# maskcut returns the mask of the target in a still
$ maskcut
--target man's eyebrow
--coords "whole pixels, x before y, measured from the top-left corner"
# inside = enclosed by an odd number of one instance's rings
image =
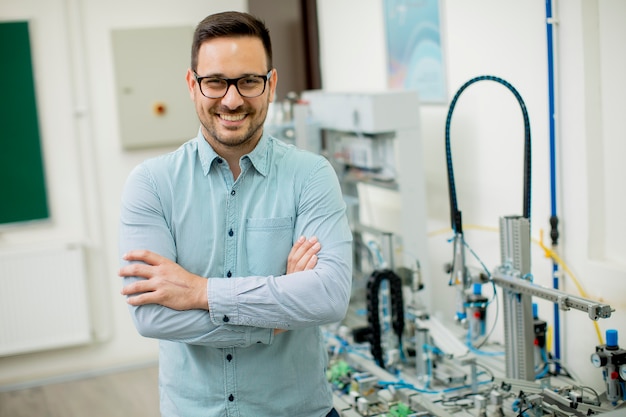
[[[210,73],[206,75],[201,74],[197,73],[199,77],[203,78],[206,77],[211,77],[229,79],[233,79],[250,76],[260,76],[265,77],[266,74],[261,74],[253,72],[247,72],[235,77],[227,77],[225,74],[221,73]]]
[[[222,78],[226,78],[223,73],[216,73],[202,74],[198,73],[198,76],[201,77],[213,77]]]

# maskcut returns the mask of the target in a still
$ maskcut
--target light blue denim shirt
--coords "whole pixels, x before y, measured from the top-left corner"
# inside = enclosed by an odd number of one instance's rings
[[[157,305],[129,307],[135,326],[143,336],[160,339],[159,378],[162,417],[195,417],[323,417],[332,407],[331,389],[325,378],[327,354],[320,326],[340,321],[346,313],[350,295],[352,267],[352,239],[346,216],[346,209],[335,172],[325,158],[285,144],[265,134],[253,151],[240,159],[241,173],[235,182],[226,161],[219,157],[200,134],[173,152],[145,161],[133,170],[126,183],[122,198],[119,256],[132,249],[148,249],[175,261],[190,272],[208,278],[209,310],[176,311]],[[317,236],[322,245],[316,267],[312,270],[286,275],[287,256],[295,240],[301,236]],[[274,328],[289,330],[274,336]],[[126,284],[139,278],[125,278]]]

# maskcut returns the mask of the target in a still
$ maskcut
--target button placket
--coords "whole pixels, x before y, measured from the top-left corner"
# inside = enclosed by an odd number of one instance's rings
[[[236,350],[232,348],[224,349],[224,354],[225,364],[224,368],[225,376],[224,394],[227,401],[227,407],[229,410],[229,414],[238,415],[236,408],[235,396],[237,395],[237,390],[234,355]]]
[[[239,227],[237,220],[239,212],[237,205],[238,205],[234,184],[228,193],[230,194],[226,200],[226,215],[227,217],[225,241],[225,263],[224,267],[226,277],[231,278],[235,272],[237,255],[237,242],[235,230]]]

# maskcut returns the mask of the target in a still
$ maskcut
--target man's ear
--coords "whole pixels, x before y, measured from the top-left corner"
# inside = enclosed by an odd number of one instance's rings
[[[278,78],[277,73],[277,71],[274,67],[272,70],[272,74],[269,79],[268,82],[270,90],[269,101],[273,102],[275,98],[275,91],[277,83]]]
[[[190,97],[193,101],[195,97],[195,87],[197,83],[193,71],[189,68],[187,71],[186,76],[186,80],[190,96]]]

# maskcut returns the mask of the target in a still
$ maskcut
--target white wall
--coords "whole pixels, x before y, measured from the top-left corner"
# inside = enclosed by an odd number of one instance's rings
[[[182,2],[157,1],[39,0],[1,0],[0,5],[0,21],[29,20],[42,143],[49,191],[52,219],[50,224],[9,229],[0,232],[0,250],[45,242],[81,242],[87,246],[91,311],[97,343],[88,346],[0,358],[0,387],[14,386],[39,380],[100,371],[111,368],[139,365],[157,361],[157,342],[139,336],[133,326],[124,301],[120,294],[121,282],[118,276],[117,234],[120,193],[123,183],[130,170],[143,159],[169,149],[156,149],[149,151],[124,151],[121,147],[117,114],[111,40],[111,29],[195,25],[208,14],[223,10],[247,10],[247,1],[217,0],[212,1],[188,0]],[[180,73],[180,87],[185,90],[185,73]],[[41,311],[42,321],[47,312]]]
[[[87,372],[156,360],[156,342],[137,336],[119,292],[117,248],[117,221],[120,190],[129,170],[141,160],[166,150],[124,152],[121,148],[117,121],[110,33],[113,28],[192,25],[210,12],[226,9],[245,10],[247,1],[188,0],[184,2],[69,0],[1,0],[0,20],[30,19],[41,128],[54,222],[47,226],[1,232],[0,249],[42,241],[68,240],[85,242],[89,247],[93,311],[99,344],[0,359],[0,387],[78,372]],[[559,3],[558,85],[559,89],[559,198],[563,256],[591,296],[603,300],[618,309],[613,318],[600,322],[601,329],[616,328],[625,336],[626,263],[623,258],[625,225],[618,212],[624,203],[624,170],[618,157],[626,143],[618,118],[624,111],[624,48],[625,3],[620,0],[570,0]],[[441,0],[449,98],[466,80],[485,73],[505,78],[520,92],[528,109],[533,137],[533,187],[532,200],[533,238],[543,229],[548,231],[549,201],[547,82],[544,6],[543,0]],[[494,83],[481,82],[468,88],[456,105],[451,134],[459,203],[466,224],[496,226],[500,215],[521,214],[523,129],[519,106],[507,89]],[[384,89],[386,73],[382,0],[318,0],[324,88],[336,91],[366,91]],[[444,151],[444,127],[447,105],[426,105],[419,110],[423,128],[423,165],[426,173],[430,232],[449,227]],[[564,359],[573,363],[575,372],[599,387],[599,372],[589,365],[589,356],[598,342],[592,326],[583,313],[574,311],[563,314],[566,330]],[[451,297],[441,265],[451,260],[450,233],[436,234],[429,238],[431,271],[427,280],[443,306]],[[490,269],[499,263],[498,234],[466,229],[466,238]],[[551,285],[551,265],[534,245],[533,250],[533,272],[537,283]],[[539,306],[543,318],[551,320],[550,306]],[[565,290],[577,293],[570,280],[565,278]]]
[[[622,345],[626,345],[626,304],[623,296],[626,292],[626,260],[624,253],[625,220],[619,214],[626,202],[624,190],[625,170],[621,161],[626,141],[621,119],[626,107],[623,100],[626,84],[621,75],[626,69],[625,32],[626,4],[619,0],[605,1],[558,1],[556,49],[557,117],[559,126],[557,142],[558,197],[561,237],[561,255],[591,298],[610,304],[617,310],[610,319],[599,321],[602,337],[607,328],[616,328],[622,335]],[[484,74],[496,75],[510,82],[523,98],[529,114],[532,138],[532,237],[537,239],[542,228],[545,234],[544,242],[549,245],[550,196],[546,16],[544,1],[488,0],[441,0],[442,32],[447,75],[449,101],[465,81]],[[459,208],[462,212],[464,224],[497,228],[499,216],[522,213],[522,193],[523,127],[520,107],[512,94],[504,86],[484,81],[471,85],[456,102],[450,136]],[[318,0],[323,86],[330,91],[367,91],[386,89],[386,58],[384,35],[383,0]],[[424,155],[420,160],[426,172],[430,261],[431,268],[427,281],[433,291],[436,305],[441,305],[445,317],[453,315],[453,292],[447,285],[448,277],[441,266],[452,259],[451,232],[437,233],[441,229],[450,227],[445,151],[445,123],[449,102],[444,105],[423,105],[420,111]],[[602,386],[600,372],[590,365],[589,356],[599,342],[592,323],[582,311],[561,312],[563,333],[562,357],[583,380],[601,390]],[[465,238],[490,270],[500,264],[499,237],[498,233],[465,228]],[[532,269],[535,283],[552,287],[552,265],[537,245],[532,246]],[[552,305],[538,300],[540,316],[553,325]],[[564,277],[561,288],[574,295],[580,295],[569,277]]]

